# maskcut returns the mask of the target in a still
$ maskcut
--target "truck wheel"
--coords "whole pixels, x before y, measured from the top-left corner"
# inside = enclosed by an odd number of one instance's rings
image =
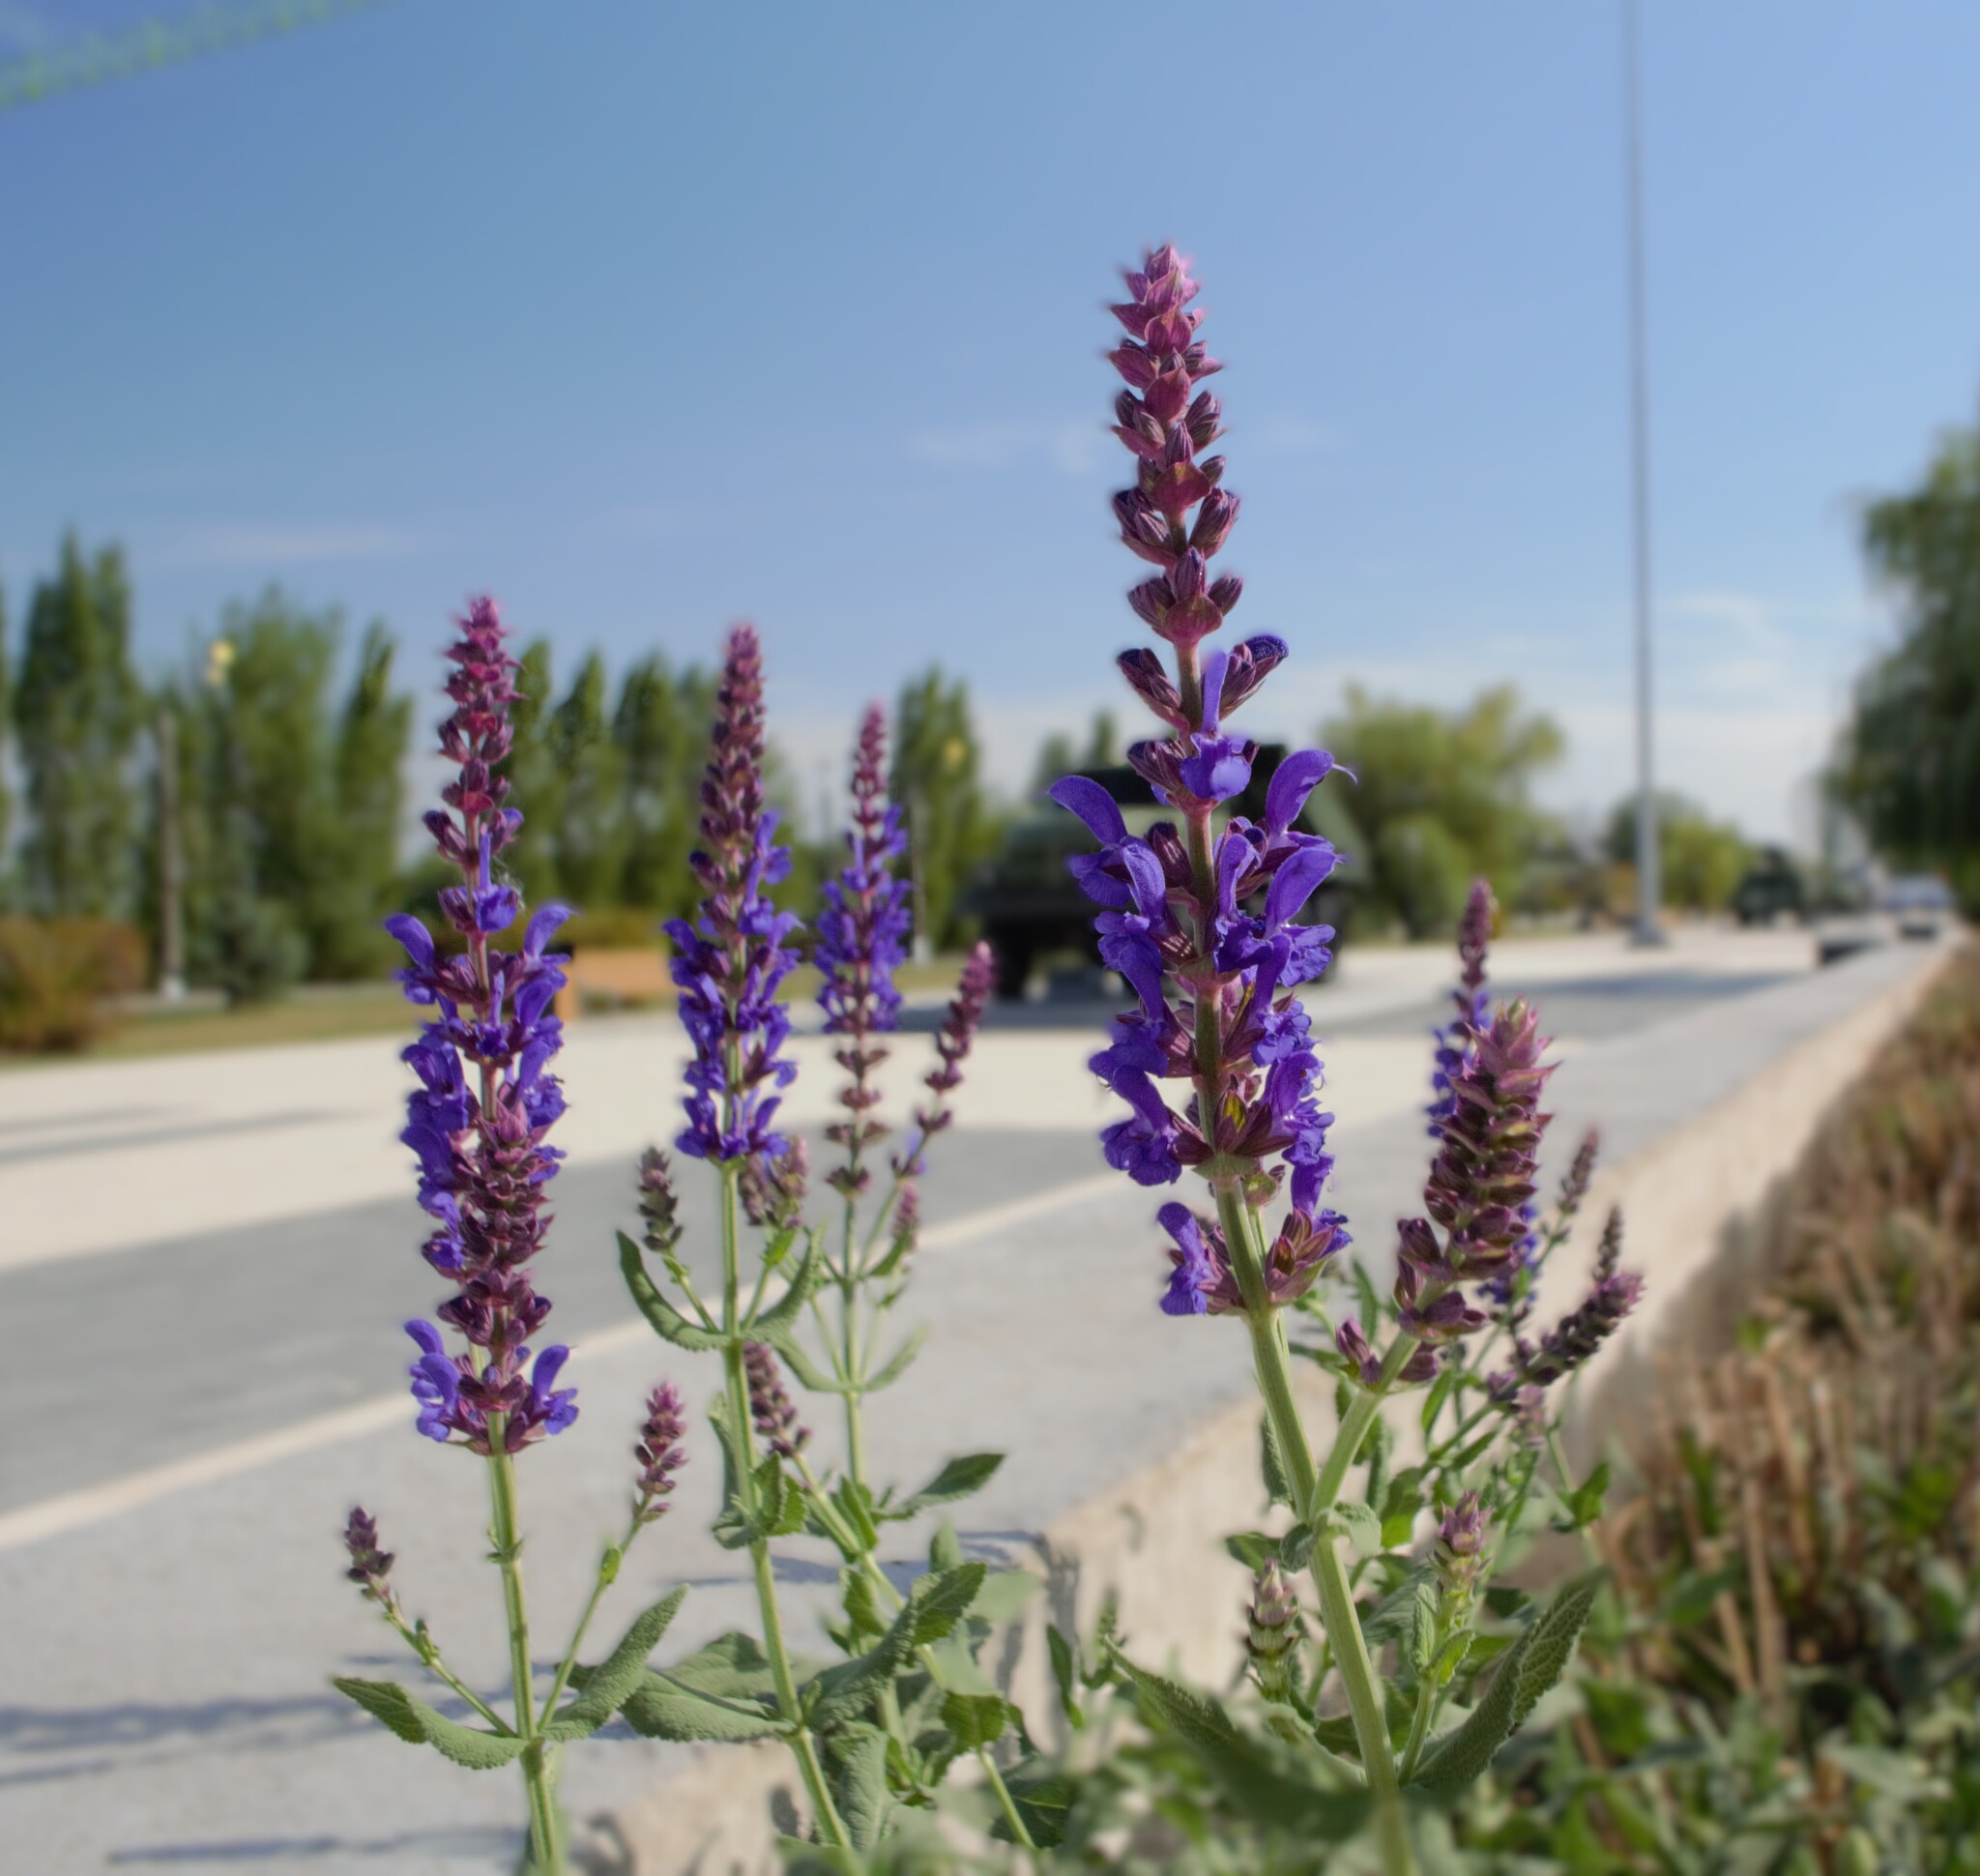
[[[1011,934],[992,930],[989,935],[997,966],[996,996],[1003,1001],[1019,1001],[1023,999],[1031,973],[1033,954],[1030,944]]]

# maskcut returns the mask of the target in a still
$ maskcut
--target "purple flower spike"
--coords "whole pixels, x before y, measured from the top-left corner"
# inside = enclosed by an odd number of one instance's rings
[[[1467,1491],[1443,1513],[1435,1551],[1435,1560],[1439,1580],[1447,1593],[1454,1596],[1470,1596],[1483,1568],[1490,1519],[1475,1491]]]
[[[1441,1137],[1443,1125],[1455,1110],[1454,1080],[1463,1070],[1472,1036],[1486,1024],[1490,1007],[1485,988],[1487,953],[1497,907],[1488,882],[1481,878],[1472,883],[1460,922],[1457,946],[1460,962],[1459,985],[1452,993],[1453,1018],[1444,1028],[1434,1032],[1433,1100],[1428,1110],[1431,1137]]]
[[[1616,1331],[1641,1300],[1645,1281],[1639,1273],[1617,1269],[1621,1245],[1621,1217],[1619,1210],[1611,1210],[1596,1261],[1593,1283],[1586,1299],[1543,1337],[1537,1353],[1526,1352],[1522,1379],[1532,1387],[1545,1388],[1587,1363]]]
[[[349,1580],[362,1586],[364,1597],[389,1607],[395,1598],[387,1579],[394,1560],[393,1554],[381,1551],[375,1520],[361,1506],[350,1511],[344,1537],[350,1563],[346,1574]]]
[[[848,1114],[827,1128],[827,1139],[846,1150],[846,1162],[829,1174],[829,1183],[845,1197],[856,1198],[870,1186],[871,1171],[860,1162],[866,1149],[885,1137],[888,1129],[870,1113],[883,1098],[870,1077],[889,1053],[873,1037],[894,1030],[901,1000],[892,973],[904,959],[911,922],[911,884],[889,870],[907,850],[899,809],[888,804],[886,777],[887,736],[885,712],[873,705],[863,718],[852,778],[853,821],[847,835],[848,865],[823,890],[816,959],[826,978],[818,999],[826,1013],[826,1032],[839,1039],[833,1058],[850,1078],[837,1099]]]
[[[640,1438],[633,1450],[641,1467],[636,1482],[634,1517],[642,1525],[656,1521],[669,1510],[666,1500],[676,1488],[675,1475],[685,1461],[686,1419],[681,1395],[671,1384],[662,1384],[650,1393]]]
[[[809,1429],[799,1422],[798,1411],[788,1394],[774,1352],[767,1345],[757,1341],[744,1344],[745,1378],[753,1424],[775,1455],[794,1460],[809,1441]]]
[[[1163,732],[1130,747],[1127,760],[1180,820],[1131,835],[1118,805],[1096,781],[1070,777],[1050,793],[1092,833],[1097,848],[1069,862],[1074,877],[1095,907],[1100,957],[1133,988],[1139,1008],[1115,1019],[1111,1041],[1090,1066],[1130,1111],[1102,1131],[1106,1160],[1143,1185],[1170,1185],[1189,1166],[1259,1208],[1283,1189],[1292,1209],[1266,1260],[1265,1293],[1274,1307],[1302,1295],[1348,1238],[1338,1216],[1319,1204],[1333,1163],[1325,1146],[1331,1117],[1319,1102],[1324,1071],[1296,988],[1322,976],[1331,960],[1332,929],[1298,920],[1338,861],[1329,843],[1296,826],[1312,791],[1334,765],[1324,751],[1287,758],[1268,784],[1263,824],[1233,815],[1219,827],[1216,810],[1246,792],[1258,749],[1227,724],[1288,653],[1283,639],[1260,634],[1227,650],[1204,648],[1240,598],[1241,581],[1210,571],[1239,513],[1218,457],[1202,456],[1222,431],[1219,401],[1199,383],[1219,368],[1198,338],[1197,286],[1174,248],[1160,247],[1126,276],[1127,299],[1114,308],[1128,337],[1110,356],[1128,388],[1116,398],[1116,432],[1133,456],[1136,484],[1113,498],[1123,543],[1159,571],[1129,592],[1131,609],[1174,650],[1174,671],[1153,647],[1121,653],[1120,667]],[[1222,1241],[1178,1206],[1161,1214],[1177,1246],[1162,1308],[1175,1315],[1243,1308]],[[1172,1106],[1161,1083],[1186,1081],[1192,1093]]]
[[[680,1152],[718,1161],[782,1153],[785,1138],[771,1127],[782,1090],[796,1077],[796,1063],[780,1052],[790,1035],[789,1013],[776,992],[798,959],[785,943],[799,925],[795,916],[778,912],[765,893],[789,872],[790,851],[772,841],[777,816],[766,804],[764,789],[765,738],[761,652],[754,628],[741,624],[730,632],[716,700],[716,715],[702,793],[701,848],[690,861],[705,893],[693,924],[676,919],[664,927],[675,949],[669,966],[696,1058],[687,1070],[686,1127],[676,1139]]]
[[[544,1189],[562,1156],[545,1139],[566,1105],[560,1083],[547,1070],[561,1043],[561,1023],[550,1011],[568,959],[545,949],[568,912],[548,905],[531,919],[520,952],[503,953],[490,942],[521,916],[520,895],[496,873],[497,861],[522,825],[497,769],[510,749],[514,670],[496,607],[483,598],[474,602],[448,656],[453,666],[446,687],[455,709],[439,730],[440,749],[457,769],[425,825],[460,878],[438,894],[441,912],[461,939],[459,952],[443,957],[426,926],[407,915],[387,922],[409,960],[399,976],[409,1001],[435,1013],[402,1056],[417,1077],[402,1138],[419,1164],[419,1202],[436,1224],[422,1249],[430,1265],[457,1286],[436,1313],[475,1353],[449,1354],[441,1328],[422,1320],[407,1326],[421,1352],[410,1373],[420,1432],[483,1453],[519,1451],[575,1420],[574,1393],[525,1375],[526,1340],[542,1327],[551,1304],[534,1290],[530,1265],[542,1245]]]
[[[954,1117],[946,1099],[964,1080],[962,1065],[971,1053],[996,981],[995,955],[987,942],[979,941],[966,958],[958,978],[957,988],[935,1039],[939,1065],[922,1078],[935,1099],[914,1112],[916,1129],[910,1149],[895,1158],[894,1170],[898,1179],[909,1180],[924,1170],[922,1156],[928,1140],[951,1125]]]

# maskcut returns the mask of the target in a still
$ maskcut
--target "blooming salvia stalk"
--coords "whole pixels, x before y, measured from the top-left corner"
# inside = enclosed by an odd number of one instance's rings
[[[1014,1841],[1030,1845],[1024,1819],[989,1752],[1010,1716],[1002,1699],[953,1685],[929,1645],[961,1621],[986,1570],[962,1559],[949,1531],[931,1547],[929,1575],[904,1598],[878,1559],[884,1528],[980,1488],[1000,1462],[994,1453],[954,1459],[918,1494],[877,1493],[865,1479],[862,1400],[906,1369],[918,1336],[875,1364],[880,1324],[899,1296],[918,1229],[917,1188],[927,1139],[945,1129],[993,980],[987,948],[973,953],[940,1034],[923,1101],[880,1190],[874,1151],[888,1134],[877,1081],[902,999],[892,978],[905,953],[909,887],[893,870],[905,851],[898,811],[886,802],[886,725],[878,709],[865,713],[855,756],[846,866],[827,885],[817,949],[826,1034],[845,1079],[825,1139],[837,1153],[822,1179],[843,1209],[835,1250],[803,1217],[809,1181],[804,1142],[775,1129],[777,1099],[796,1070],[784,1049],[791,1019],[779,993],[794,959],[795,922],[767,896],[789,864],[763,795],[762,663],[754,631],[739,627],[727,643],[693,867],[705,893],[694,922],[670,925],[683,1016],[694,1045],[681,1152],[712,1161],[720,1184],[721,1296],[703,1299],[679,1252],[679,1203],[664,1157],[649,1153],[641,1168],[642,1244],[621,1237],[621,1266],[635,1300],[658,1334],[689,1349],[720,1352],[724,1394],[714,1416],[729,1463],[717,1541],[750,1553],[771,1687],[755,1704],[761,1723],[726,1696],[699,1706],[677,1685],[626,1715],[634,1729],[668,1739],[782,1736],[796,1755],[819,1835],[842,1862],[878,1840],[897,1801],[925,1806],[959,1750],[974,1749]],[[830,1631],[854,1661],[801,1685],[784,1635],[769,1544],[803,1529],[830,1539],[843,1556],[844,1620]],[[838,1393],[846,1411],[848,1464],[841,1478],[813,1470],[811,1437],[786,1386],[786,1371],[807,1390]],[[968,1742],[947,1738],[923,1713],[952,1699],[974,1704]],[[818,1367],[798,1330],[808,1315],[823,1334],[830,1369]],[[646,1259],[657,1258],[687,1305],[680,1309],[648,1275]],[[743,1270],[743,1219],[764,1234],[753,1276]],[[972,1658],[991,1630],[974,1617],[958,1634]],[[839,1290],[839,1322],[827,1319],[828,1285]]]
[[[471,1767],[518,1763],[528,1797],[533,1868],[549,1874],[565,1868],[554,1788],[556,1749],[612,1716],[601,1694],[559,1710],[593,1613],[624,1552],[681,1462],[679,1451],[650,1452],[626,1539],[606,1550],[592,1597],[545,1698],[538,1703],[521,1568],[514,1456],[569,1426],[577,1417],[574,1390],[557,1386],[569,1351],[556,1344],[530,1351],[552,1309],[533,1278],[546,1225],[545,1189],[562,1157],[546,1138],[566,1107],[562,1087],[548,1068],[562,1041],[552,1005],[568,959],[547,949],[568,909],[547,905],[527,922],[514,952],[494,943],[522,920],[523,906],[499,863],[522,825],[499,768],[510,750],[515,670],[496,606],[475,601],[449,651],[451,713],[439,729],[440,747],[455,772],[424,824],[458,879],[439,892],[439,911],[458,941],[444,955],[424,923],[406,914],[386,922],[409,959],[399,977],[410,1001],[432,1013],[403,1057],[417,1076],[402,1139],[417,1157],[419,1202],[432,1222],[422,1253],[453,1289],[429,1319],[405,1325],[419,1352],[410,1373],[420,1433],[481,1456],[491,1493],[490,1553],[501,1573],[510,1644],[512,1712],[505,1721],[451,1671],[422,1623],[408,1627],[387,1577],[392,1562],[367,1512],[354,1509],[344,1533],[352,1578],[430,1670],[489,1725],[486,1734],[456,1724],[390,1684],[338,1679],[336,1685],[400,1734]],[[626,1643],[642,1656],[657,1640],[680,1596],[643,1615]]]
[[[1172,818],[1138,835],[1097,781],[1068,777],[1051,795],[1085,823],[1097,847],[1070,864],[1092,902],[1102,959],[1124,978],[1136,999],[1092,1065],[1126,1110],[1101,1135],[1107,1160],[1144,1186],[1172,1186],[1188,1170],[1206,1182],[1208,1205],[1173,1200],[1159,1208],[1169,1268],[1159,1306],[1172,1316],[1231,1315],[1245,1321],[1266,1411],[1269,1478],[1298,1522],[1276,1545],[1275,1565],[1311,1561],[1328,1660],[1346,1695],[1383,1865],[1393,1876],[1414,1866],[1400,1781],[1448,1778],[1467,1751],[1429,1734],[1463,1655],[1490,1521],[1524,1505],[1534,1462],[1524,1447],[1500,1455],[1504,1480],[1466,1498],[1453,1473],[1495,1443],[1495,1398],[1471,1369],[1478,1332],[1509,1321],[1529,1293],[1545,1245],[1533,1201],[1548,1065],[1536,1014],[1520,1001],[1494,1011],[1485,984],[1494,904],[1483,881],[1470,894],[1458,933],[1461,970],[1450,1021],[1438,1034],[1430,1127],[1437,1145],[1420,1217],[1402,1222],[1394,1291],[1385,1308],[1370,1287],[1360,1313],[1330,1324],[1319,1299],[1350,1234],[1322,1197],[1332,1166],[1320,1060],[1300,990],[1328,968],[1333,932],[1299,916],[1338,863],[1331,845],[1300,825],[1311,792],[1336,766],[1324,750],[1297,751],[1263,775],[1258,747],[1233,730],[1233,717],[1289,654],[1284,640],[1261,633],[1226,648],[1220,636],[1243,591],[1237,576],[1212,571],[1239,512],[1215,454],[1222,410],[1203,381],[1219,368],[1202,345],[1195,283],[1174,248],[1160,247],[1126,276],[1115,431],[1134,458],[1134,484],[1113,498],[1122,542],[1154,571],[1128,594],[1131,608],[1163,644],[1122,652],[1119,667],[1159,726],[1128,758]],[[1444,1506],[1441,1579],[1429,1578],[1412,1632],[1414,1723],[1400,1762],[1390,1738],[1386,1696],[1364,1636],[1343,1543],[1405,1531],[1433,1484]],[[1328,1339],[1302,1351],[1342,1377],[1344,1412],[1324,1462],[1317,1462],[1293,1396],[1285,1311],[1319,1317]],[[1460,1423],[1412,1474],[1418,1496],[1396,1503],[1377,1417],[1388,1392],[1432,1384],[1425,1430],[1451,1405]],[[1348,1473],[1367,1460],[1369,1504],[1341,1505]],[[1277,1610],[1284,1578],[1260,1576],[1260,1608]],[[1570,1217],[1589,1176],[1580,1164],[1562,1202]]]

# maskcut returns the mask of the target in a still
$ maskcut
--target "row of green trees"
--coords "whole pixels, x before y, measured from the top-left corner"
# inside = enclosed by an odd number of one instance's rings
[[[403,671],[387,626],[375,621],[352,643],[336,611],[306,609],[275,591],[230,608],[161,681],[145,682],[132,656],[131,579],[116,546],[88,551],[72,536],[28,601],[17,660],[5,652],[6,608],[0,599],[0,712],[13,726],[13,762],[0,771],[0,902],[44,919],[94,918],[138,924],[161,968],[250,997],[296,979],[349,980],[377,974],[392,954],[379,923],[393,909],[426,901],[437,882],[430,865],[403,858],[419,849],[410,789],[423,685]],[[709,669],[647,655],[612,680],[598,653],[584,654],[561,687],[547,639],[525,649],[511,777],[527,821],[511,857],[533,902],[558,897],[595,914],[627,907],[655,917],[686,912],[697,894],[688,868],[713,693]],[[997,835],[965,685],[932,669],[904,687],[895,709],[893,787],[917,828],[917,913],[938,944],[959,936],[959,892]],[[806,910],[832,854],[800,809],[789,772],[773,762],[773,782],[799,844],[789,895]],[[19,777],[18,805],[6,790],[9,770]]]
[[[1868,565],[1898,602],[1900,627],[1896,641],[1862,673],[1831,778],[1834,795],[1857,816],[1876,848],[1907,869],[1939,871],[1948,878],[1969,911],[1980,913],[1980,430],[1957,430],[1944,437],[1918,486],[1872,504],[1864,513],[1863,542]]]

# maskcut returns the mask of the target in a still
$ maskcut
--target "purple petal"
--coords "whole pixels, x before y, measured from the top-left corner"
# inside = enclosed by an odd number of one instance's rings
[[[400,914],[384,921],[384,929],[403,947],[415,968],[423,970],[431,967],[436,952],[431,934],[420,920],[408,914]]]
[[[444,1353],[444,1341],[438,1330],[430,1323],[423,1320],[412,1320],[404,1325],[406,1333],[426,1355],[440,1355]]]
[[[1229,663],[1229,654],[1220,649],[1210,651],[1204,660],[1201,679],[1203,699],[1201,730],[1203,734],[1214,736],[1217,732],[1222,703],[1222,693]]]
[[[532,918],[526,928],[523,947],[523,955],[534,960],[541,956],[548,943],[565,922],[572,916],[571,908],[556,903],[543,905]]]
[[[1049,795],[1054,802],[1078,816],[1104,845],[1116,845],[1126,836],[1126,829],[1119,806],[1101,785],[1088,777],[1075,776],[1063,778],[1051,788]]]
[[[1275,772],[1267,790],[1265,820],[1268,834],[1275,838],[1283,835],[1297,817],[1310,794],[1334,765],[1331,754],[1321,750],[1301,750],[1287,757]]]
[[[1332,870],[1334,862],[1333,850],[1322,842],[1298,847],[1281,865],[1267,894],[1266,917],[1267,928],[1275,930],[1297,913]]]

